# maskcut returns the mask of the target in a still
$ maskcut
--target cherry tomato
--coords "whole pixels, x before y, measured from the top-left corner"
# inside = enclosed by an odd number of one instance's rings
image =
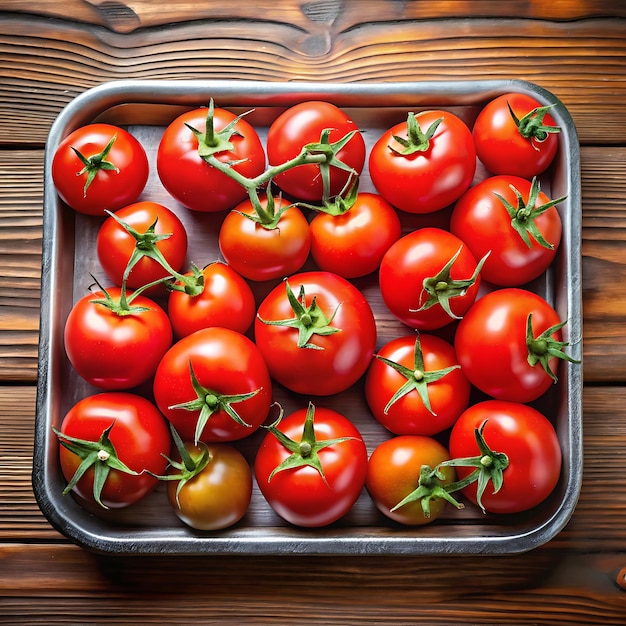
[[[126,206],[115,212],[115,217],[109,216],[100,227],[97,238],[97,253],[100,264],[108,277],[114,284],[121,286],[123,277],[129,262],[134,255],[139,257],[129,274],[126,283],[128,287],[136,289],[164,277],[170,276],[170,271],[156,260],[141,252],[155,247],[171,268],[177,272],[182,268],[186,258],[188,243],[187,233],[183,224],[174,212],[161,204],[149,201],[143,201]],[[132,229],[131,233],[123,224],[127,225]],[[132,235],[133,230],[138,236]],[[161,239],[164,234],[169,236]]]
[[[89,383],[102,389],[113,390],[129,389],[144,383],[153,376],[162,357],[172,344],[173,335],[170,321],[166,313],[156,302],[140,294],[136,296],[129,291],[122,301],[122,290],[117,286],[87,294],[77,301],[69,313],[64,330],[64,342],[67,356],[77,373]],[[128,297],[132,301],[126,306]]]
[[[154,405],[143,397],[128,392],[104,392],[81,399],[65,414],[59,433],[59,442],[78,445],[73,451],[61,444],[59,451],[59,456],[62,473],[70,485],[85,457],[90,455],[91,465],[72,487],[73,492],[87,502],[97,502],[106,508],[122,508],[138,502],[154,489],[158,480],[146,472],[158,475],[164,472],[167,464],[165,455],[170,453],[171,439],[165,420]],[[95,458],[93,448],[85,447],[84,442],[102,443]],[[94,488],[94,477],[106,474],[103,486]],[[119,469],[115,461],[121,462],[131,473]],[[82,446],[68,440],[67,436],[83,441]]]
[[[543,107],[534,97],[521,93],[507,93],[496,98],[487,104],[478,115],[473,127],[473,136],[478,157],[491,173],[514,175],[529,179],[545,171],[553,161],[558,148],[558,128],[549,112],[549,108]]]
[[[366,478],[366,489],[379,511],[389,518],[401,524],[413,526],[428,524],[440,517],[446,508],[447,500],[441,497],[427,498],[427,507],[428,517],[425,513],[423,499],[419,498],[396,507],[400,503],[417,489],[420,481],[427,482],[423,477],[423,466],[433,469],[440,463],[449,460],[450,456],[446,448],[436,440],[430,437],[414,435],[401,435],[382,442],[374,450],[369,459]],[[442,486],[453,482],[456,476],[455,469],[444,466],[441,470],[441,479],[430,478],[431,484]]]
[[[137,200],[147,183],[149,172],[148,160],[144,149],[138,140],[127,131],[116,126],[98,123],[86,125],[74,131],[60,143],[54,154],[51,167],[52,180],[61,199],[73,209],[83,214],[104,216],[104,209],[114,211]]]
[[[214,443],[206,444],[201,442],[197,445],[187,442],[185,446],[185,453],[195,467],[192,471],[182,462],[179,455],[168,468],[167,474],[170,479],[167,486],[168,500],[178,518],[192,528],[205,531],[224,529],[237,523],[247,512],[251,500],[253,483],[252,472],[244,456],[233,446],[223,443]]]
[[[455,346],[458,359],[469,381],[485,393],[497,399],[519,402],[530,402],[540,397],[555,382],[560,359],[571,360],[561,351],[567,344],[563,343],[561,328],[563,323],[554,308],[540,296],[527,290],[518,288],[503,288],[489,293],[478,299],[458,325],[455,337]]]
[[[360,291],[344,278],[329,272],[314,271],[296,274],[274,288],[261,303],[255,323],[255,339],[273,378],[292,391],[307,395],[331,395],[349,388],[365,373],[373,355],[376,343],[376,324],[369,303]]]
[[[463,316],[476,298],[480,282],[479,265],[467,245],[457,237],[449,232],[439,228],[426,227],[410,232],[392,245],[382,259],[379,272],[379,280],[382,298],[392,314],[409,327],[421,330],[431,330],[440,328]]]
[[[360,495],[364,484],[367,467],[367,449],[359,431],[347,417],[331,409],[309,405],[307,409],[298,409],[273,426],[260,445],[255,460],[255,474],[260,491],[277,514],[294,525],[305,527],[320,527],[333,523],[348,513]]]
[[[262,424],[268,415],[272,398],[272,386],[267,367],[257,347],[250,339],[230,329],[214,327],[196,331],[175,343],[161,359],[154,378],[154,395],[157,405],[185,441],[205,442],[238,440],[251,434]]]
[[[432,213],[454,203],[471,185],[476,167],[476,155],[471,132],[465,123],[458,117],[450,112],[434,110],[409,115],[407,119],[384,132],[371,149],[369,160],[369,169],[372,181],[380,195],[397,208],[409,213]]]
[[[486,511],[497,513],[516,513],[527,510],[543,502],[553,491],[559,480],[562,462],[562,455],[556,431],[550,421],[537,410],[525,404],[495,400],[489,400],[470,406],[458,419],[450,434],[449,447],[451,456],[456,459],[473,457],[482,453],[476,441],[475,432],[484,422],[483,438],[492,451],[505,454],[509,464],[502,472],[502,485],[495,495],[492,481],[488,484],[481,497],[481,501]],[[477,481],[463,489],[463,494],[473,502],[477,502]],[[457,466],[457,473],[460,481],[476,468]]]
[[[470,385],[459,365],[452,344],[434,335],[422,334],[418,336],[409,335],[396,338],[390,341],[379,350],[368,371],[365,383],[366,400],[376,420],[393,433],[403,435],[434,435],[450,427],[469,403]]]
[[[561,219],[555,205],[539,188],[536,179],[532,182],[515,176],[494,176],[487,179],[468,190],[456,204],[451,215],[450,231],[466,243],[477,259],[489,254],[481,270],[481,278],[498,286],[518,286],[527,283],[543,274],[553,261],[561,241],[562,229]]]
[[[174,290],[169,294],[167,310],[175,335],[179,338],[189,335],[198,330],[212,326],[228,328],[243,334],[252,326],[256,312],[256,305],[254,295],[248,283],[230,266],[221,262],[214,262],[207,265],[202,271],[204,286],[202,292],[197,295],[191,295],[182,290]]]
[[[355,122],[343,111],[331,103],[320,101],[308,101],[294,105],[279,115],[270,126],[267,139],[267,153],[269,164],[273,166],[280,165],[296,157],[306,144],[319,143],[323,132],[329,129],[328,142],[333,143],[340,141],[350,133],[354,133],[344,146],[338,151],[336,158],[359,175],[364,165],[366,152],[365,143]],[[280,173],[273,180],[285,193],[298,199],[310,202],[317,202],[323,199],[324,186],[319,164],[306,164]],[[340,194],[352,177],[349,172],[332,165],[329,170],[330,187],[327,194],[331,197]]]
[[[167,126],[158,147],[157,156],[157,171],[162,184],[171,195],[189,209],[204,212],[217,212],[231,209],[246,198],[247,192],[244,186],[209,164],[199,152],[213,151],[213,156],[223,163],[236,162],[231,168],[244,177],[253,178],[265,171],[265,155],[262,144],[255,129],[242,117],[229,131],[225,128],[238,118],[233,113],[221,108],[210,109],[200,108],[182,114]],[[213,139],[207,133],[207,119],[212,114]],[[189,127],[195,128],[195,133]]]
[[[346,278],[354,278],[364,276],[377,270],[384,254],[392,244],[400,238],[401,234],[400,220],[394,208],[378,194],[362,192],[357,195],[355,203],[344,213],[337,215],[321,212],[314,217],[311,223],[311,251],[313,258],[320,269],[334,272]]]
[[[247,217],[256,215],[250,200],[245,200],[226,216],[219,231],[219,246],[224,259],[245,278],[254,281],[263,281],[286,277],[300,270],[308,258],[311,242],[310,230],[308,222],[300,210],[295,206],[287,206],[284,201],[276,201],[274,212],[279,217],[267,227]],[[268,201],[266,196],[261,196],[261,205],[267,209]]]

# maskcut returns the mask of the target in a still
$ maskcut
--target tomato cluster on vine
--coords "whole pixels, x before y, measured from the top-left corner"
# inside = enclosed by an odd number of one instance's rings
[[[180,519],[196,529],[215,530],[236,524],[249,508],[254,477],[263,496],[277,514],[296,526],[323,527],[345,516],[365,489],[381,513],[397,522],[414,526],[436,520],[448,503],[460,508],[455,492],[491,513],[518,513],[542,503],[557,486],[563,459],[552,421],[531,405],[557,381],[559,362],[570,361],[561,332],[566,320],[527,285],[547,272],[560,246],[562,227],[557,205],[565,198],[549,199],[538,183],[558,150],[558,131],[549,108],[522,94],[506,94],[485,105],[472,127],[448,110],[414,112],[376,138],[369,154],[359,126],[342,110],[329,102],[309,101],[288,108],[270,124],[265,145],[246,117],[211,105],[184,113],[168,124],[158,145],[156,168],[161,185],[185,211],[222,214],[218,236],[221,258],[186,268],[189,235],[175,210],[141,197],[148,177],[148,160],[140,143],[124,129],[104,124],[83,126],[60,143],[51,168],[60,198],[75,211],[103,218],[97,236],[97,258],[111,285],[97,284],[72,307],[64,329],[66,355],[79,376],[100,390],[71,407],[58,431],[61,467],[70,491],[105,508],[126,507],[145,497],[159,481],[167,481],[169,501]],[[323,406],[323,399],[340,394],[361,381],[369,413],[390,435],[369,454],[359,429],[343,412]],[[391,341],[380,343],[373,307],[354,280],[375,274],[383,306],[406,330]],[[437,215],[449,210],[449,227],[430,224],[404,231],[401,215]],[[302,398],[302,408],[285,417],[273,397],[277,385]],[[261,428],[266,430],[251,468],[235,445]],[[366,163],[375,192],[358,189]],[[270,281],[273,285],[258,303],[254,285]],[[475,183],[477,162],[489,168],[486,179]],[[472,404],[473,389],[486,397]],[[149,399],[136,390],[150,386]]]

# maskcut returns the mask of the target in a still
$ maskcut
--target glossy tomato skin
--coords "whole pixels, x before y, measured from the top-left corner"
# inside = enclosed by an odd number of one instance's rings
[[[562,454],[556,432],[552,424],[542,413],[525,404],[495,400],[488,400],[469,407],[460,417],[451,431],[449,443],[450,453],[453,458],[466,458],[478,455],[480,451],[475,440],[475,431],[487,419],[482,435],[492,451],[506,454],[510,463],[503,473],[503,487],[493,495],[492,482],[488,484],[481,498],[485,510],[494,513],[517,513],[530,509],[544,501],[553,491],[559,480],[562,462]],[[463,489],[463,494],[476,504],[477,486],[476,482]],[[457,467],[458,478],[462,479],[475,468]]]
[[[495,194],[499,194],[515,208],[518,203],[511,185],[520,192],[525,202],[529,199],[532,183],[520,177],[503,175],[488,178],[469,189],[457,202],[451,215],[450,231],[466,243],[476,258],[481,258],[490,253],[481,270],[481,277],[492,284],[500,286],[519,286],[527,283],[543,274],[553,261],[559,246],[562,234],[562,222],[556,206],[552,206],[534,220],[536,226],[547,242],[552,245],[552,249],[541,246],[530,234],[531,248],[526,244],[520,235],[511,225],[511,217],[502,202]],[[551,199],[540,191],[535,207],[547,204]]]
[[[244,456],[233,446],[223,443],[211,443],[207,445],[211,458],[207,466],[198,474],[183,484],[177,496],[178,481],[169,481],[167,485],[168,500],[178,518],[192,528],[203,531],[224,529],[237,523],[247,512],[251,500],[253,483],[252,472]],[[199,456],[203,453],[199,447],[187,442],[186,447],[189,454]],[[176,469],[169,468],[168,474],[177,474]]]
[[[471,132],[463,120],[450,112],[435,110],[419,113],[415,116],[424,134],[432,123],[442,119],[425,151],[407,155],[398,154],[403,146],[395,140],[394,135],[407,139],[407,122],[402,122],[385,131],[372,147],[369,159],[369,169],[372,180],[378,192],[395,207],[405,212],[417,214],[432,213],[452,204],[468,189],[472,182],[476,167],[476,154]]]
[[[143,470],[159,475],[165,472],[167,462],[163,455],[169,455],[171,443],[170,434],[164,418],[153,404],[141,396],[125,392],[104,392],[81,399],[68,412],[64,418],[60,430],[63,434],[85,440],[97,442],[105,430],[114,424],[109,434],[109,438],[115,449],[119,459],[138,475],[125,474],[115,469],[110,471],[101,493],[102,504],[111,509],[122,508],[138,502],[152,491],[158,481]],[[82,462],[79,456],[60,445],[59,455],[62,472],[65,478],[69,482]],[[94,471],[92,466],[80,479],[73,490],[78,496],[87,502],[94,503],[93,490]]]
[[[163,205],[150,201],[143,201],[125,206],[115,212],[115,216],[141,234],[145,233],[156,220],[155,234],[170,234],[171,236],[155,244],[175,272],[181,269],[186,259],[188,244],[188,237],[184,225],[175,213]],[[121,286],[123,275],[136,246],[137,240],[123,228],[113,217],[109,216],[102,224],[98,232],[96,246],[99,262],[110,280],[116,285]],[[170,274],[156,260],[143,256],[131,271],[127,280],[127,286],[136,289]]]
[[[359,431],[347,417],[329,408],[317,407],[315,411],[314,424],[315,434],[318,441],[347,437],[352,438],[317,451],[327,484],[316,468],[305,466],[279,471],[269,480],[270,475],[277,466],[290,456],[290,452],[271,432],[266,435],[259,447],[255,460],[255,475],[259,489],[274,511],[288,522],[301,527],[321,527],[331,524],[347,514],[361,494],[367,469],[367,449]],[[301,440],[307,409],[299,409],[282,419],[277,427],[293,441]]]
[[[282,283],[275,287],[262,302],[258,310],[254,328],[256,342],[267,364],[272,377],[282,385],[293,391],[306,395],[328,396],[345,390],[355,383],[366,371],[373,356],[376,344],[376,326],[373,313],[367,300],[359,290],[347,280],[331,272],[313,271],[296,274],[289,278],[288,283],[297,298],[302,285],[304,287],[306,304],[310,305],[314,296],[319,307],[331,321],[330,326],[340,331],[327,335],[314,335],[309,342],[322,349],[298,347],[298,328],[271,325],[264,322],[290,319],[295,316],[286,294],[286,285]]]
[[[503,288],[489,293],[479,298],[458,325],[455,336],[455,348],[460,363],[467,377],[473,385],[493,398],[518,402],[530,402],[538,398],[552,386],[553,380],[539,364],[532,366],[528,363],[528,348],[526,342],[526,327],[528,315],[532,313],[532,325],[534,338],[561,321],[557,312],[539,295],[522,288]],[[556,376],[559,358],[550,358],[550,369]],[[562,335],[560,330],[551,335],[560,342]]]
[[[213,262],[203,268],[204,288],[200,294],[193,296],[179,290],[172,291],[169,296],[167,310],[176,337],[181,338],[201,329],[213,326],[228,328],[243,334],[250,328],[254,320],[256,309],[255,297],[248,283],[230,265],[220,262]]]
[[[440,228],[426,227],[410,232],[392,245],[382,259],[379,272],[379,280],[382,298],[390,311],[394,316],[409,327],[423,331],[439,329],[454,321],[439,303],[425,310],[418,310],[429,299],[423,284],[425,279],[435,277],[460,249],[461,251],[450,271],[450,277],[454,280],[465,280],[471,278],[477,267],[477,261],[466,244],[453,234]],[[450,298],[450,308],[454,315],[462,317],[476,299],[480,283],[480,274],[475,282],[461,295]]]
[[[54,184],[59,195],[66,204],[78,212],[89,215],[104,216],[104,209],[114,211],[137,200],[142,192],[148,180],[149,170],[148,160],[144,149],[138,140],[124,129],[112,125],[99,123],[86,125],[74,131],[60,143],[53,157],[51,171]],[[105,160],[116,166],[117,170],[100,169],[85,193],[84,189],[88,174],[77,175],[83,170],[84,165],[72,148],[74,148],[87,158],[100,154],[114,136],[117,136]]]
[[[425,517],[420,500],[407,503],[392,512],[391,510],[406,497],[417,489],[420,476],[420,470],[423,464],[433,468],[450,458],[447,449],[435,439],[426,436],[414,435],[401,435],[381,442],[373,451],[369,459],[366,478],[366,488],[378,510],[390,519],[401,524],[411,526],[420,526],[432,522],[442,515],[446,507],[446,501],[442,499],[434,499],[430,501],[430,517]],[[455,480],[456,474],[453,467],[442,467],[441,472],[444,477],[442,484],[449,484]]]
[[[278,116],[270,126],[267,139],[267,153],[269,164],[273,166],[279,165],[299,155],[303,146],[310,143],[319,143],[322,132],[330,128],[329,140],[332,143],[337,142],[351,132],[356,131],[346,145],[338,152],[337,158],[360,175],[364,165],[366,152],[365,143],[356,123],[343,111],[331,103],[320,101],[308,101],[294,105]],[[293,168],[277,175],[274,180],[283,192],[297,199],[312,202],[320,202],[323,194],[323,185],[319,166],[315,164],[308,164]],[[350,177],[349,173],[333,166],[330,171],[330,196],[335,196],[341,193]]]
[[[132,305],[148,309],[128,315],[118,315],[104,305],[93,302],[104,298],[103,291],[96,291],[82,297],[72,308],[65,323],[64,334],[64,344],[67,355],[76,372],[89,383],[102,389],[113,390],[131,389],[145,382],[153,376],[162,357],[172,344],[173,336],[171,324],[165,311],[154,301],[140,294],[133,300]],[[112,298],[118,299],[122,290],[117,287],[111,287],[106,290]]]
[[[254,211],[250,200],[245,200],[226,215],[219,232],[219,245],[222,255],[228,264],[249,280],[262,281],[284,278],[300,270],[308,259],[311,243],[309,223],[301,211],[295,206],[286,209],[282,214],[275,228],[267,229],[241,214],[253,215]],[[266,197],[262,197],[261,202],[264,207],[268,204]]]
[[[390,366],[377,358],[373,359],[368,371],[365,383],[366,400],[375,419],[393,433],[399,435],[434,435],[449,428],[468,405],[470,394],[470,384],[459,366],[453,346],[443,339],[431,334],[419,334],[419,340],[424,362],[424,371],[428,372],[458,366],[438,380],[428,383],[427,388],[431,412],[424,404],[417,390],[414,389],[394,402],[385,413],[386,407],[397,391],[407,382],[407,378]],[[376,354],[410,369],[414,369],[414,355],[416,338],[413,334],[393,339],[384,345]]]
[[[474,124],[472,133],[479,159],[492,174],[508,174],[530,179],[546,170],[554,159],[558,148],[558,134],[549,133],[543,142],[535,138],[526,138],[521,135],[515,122],[510,113],[507,102],[519,120],[542,104],[528,94],[516,93],[508,93],[500,96],[488,103],[479,114]],[[544,118],[544,124],[555,127],[555,120],[547,113]]]
[[[238,423],[221,408],[211,416],[202,432],[200,442],[227,442],[241,439],[253,433],[266,420],[272,399],[272,386],[267,367],[259,351],[253,342],[245,336],[226,328],[213,327],[197,331],[177,341],[163,357],[157,369],[154,379],[154,396],[157,405],[185,441],[194,441],[196,425],[200,411],[171,407],[194,400],[198,397],[192,385],[189,366],[190,360],[199,384],[213,392],[226,395],[246,394],[258,391],[250,398],[231,405],[247,426]]]
[[[311,223],[311,254],[320,269],[334,272],[348,279],[361,277],[376,271],[385,253],[401,236],[401,225],[399,217],[394,208],[378,194],[362,192],[357,195],[356,203],[346,212],[340,215],[333,215],[321,212],[314,217]]]
[[[210,166],[198,153],[198,140],[187,124],[201,132],[205,133],[208,109],[200,108],[182,114],[170,123],[163,135],[157,150],[157,169],[159,178],[166,189],[174,198],[190,209],[202,212],[218,212],[231,209],[246,198],[247,194],[245,188],[225,174]],[[247,178],[254,178],[265,171],[265,155],[263,146],[255,130],[243,117],[235,124],[236,132],[230,138],[234,149],[217,153],[216,156],[221,162],[242,161],[232,168]],[[216,132],[221,130],[237,117],[226,109],[214,108],[214,127]]]

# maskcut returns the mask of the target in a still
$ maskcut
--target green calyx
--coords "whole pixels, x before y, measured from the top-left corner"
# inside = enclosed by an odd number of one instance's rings
[[[393,137],[396,142],[403,147],[399,150],[390,145],[389,147],[391,151],[399,155],[408,156],[413,154],[426,152],[430,148],[430,143],[435,133],[443,118],[437,119],[429,126],[425,133],[421,128],[414,113],[410,112],[407,118],[407,138],[395,135]]]
[[[169,409],[182,409],[190,411],[200,411],[196,425],[194,436],[194,443],[197,445],[210,418],[219,411],[222,410],[237,423],[245,427],[251,427],[251,425],[244,421],[232,405],[242,402],[251,398],[261,391],[261,388],[248,393],[227,395],[207,388],[200,384],[195,374],[191,359],[189,365],[190,376],[193,389],[196,394],[196,398],[189,401],[170,406]]]
[[[539,364],[552,379],[556,383],[558,379],[550,367],[550,358],[557,358],[565,360],[572,363],[579,363],[580,361],[573,359],[562,350],[570,343],[556,340],[552,335],[565,326],[566,321],[561,322],[548,328],[535,338],[532,327],[532,312],[527,317],[526,334],[526,343],[528,350],[528,355],[527,360],[530,366],[533,367]]]
[[[208,466],[212,459],[211,454],[206,444],[202,442],[198,442],[190,449],[182,440],[180,436],[172,424],[170,422],[170,430],[178,453],[180,457],[180,462],[176,461],[165,455],[162,456],[168,461],[170,467],[177,471],[162,475],[158,475],[148,472],[157,479],[163,481],[178,481],[176,492],[176,502],[180,509],[179,495],[182,488],[191,480],[200,474]]]
[[[277,466],[273,469],[268,478],[269,483],[278,472],[308,466],[317,470],[324,481],[328,485],[318,454],[320,450],[354,439],[354,437],[343,437],[318,441],[315,434],[314,421],[315,408],[313,404],[309,403],[304,423],[302,435],[300,441],[294,441],[277,428],[283,416],[282,407],[279,417],[273,424],[263,427],[270,431],[291,454]]]
[[[150,310],[150,307],[133,305],[132,302],[145,290],[162,283],[164,279],[158,280],[145,285],[128,295],[125,280],[122,284],[119,297],[115,298],[98,282],[92,274],[92,278],[99,289],[103,293],[104,297],[90,300],[91,304],[104,306],[116,315],[121,317],[126,316],[139,314]]]
[[[85,157],[78,149],[71,147],[72,149],[83,165],[83,168],[75,175],[80,176],[86,173],[87,177],[83,190],[83,197],[86,197],[88,189],[98,173],[102,170],[119,172],[119,169],[111,162],[107,160],[109,154],[117,137],[115,133],[102,151],[89,157]]]
[[[507,104],[510,114],[516,125],[522,137],[526,139],[535,139],[540,142],[545,141],[550,133],[560,133],[560,127],[544,124],[544,119],[549,110],[555,106],[554,104],[535,108],[521,118],[518,118],[513,111],[508,101]]]
[[[450,274],[451,269],[461,252],[462,245],[446,265],[435,276],[425,278],[423,282],[423,292],[427,297],[426,301],[417,309],[411,309],[410,312],[418,312],[426,310],[438,304],[442,307],[445,312],[453,319],[459,319],[459,317],[452,312],[450,302],[453,298],[466,295],[467,291],[476,281],[484,263],[489,255],[489,252],[479,261],[471,277],[464,279],[453,279]]]
[[[102,508],[109,509],[101,500],[102,491],[111,469],[131,475],[138,475],[138,473],[127,466],[119,459],[115,449],[109,437],[110,432],[116,422],[113,422],[108,428],[104,430],[98,441],[91,441],[75,438],[65,434],[53,427],[53,431],[57,436],[61,445],[81,458],[81,462],[76,471],[63,492],[64,496],[71,491],[90,468],[94,469],[93,492],[94,499]]]
[[[511,225],[530,249],[533,245],[531,237],[541,246],[548,249],[554,249],[554,245],[548,242],[543,236],[537,227],[535,222],[536,218],[552,207],[565,200],[566,196],[548,202],[540,206],[536,207],[537,199],[540,192],[540,184],[535,176],[532,181],[528,200],[524,201],[521,193],[512,185],[508,185],[515,195],[517,202],[516,207],[510,203],[500,194],[494,193],[506,209],[511,219]]]
[[[384,408],[384,413],[387,414],[392,405],[400,399],[413,391],[418,393],[425,407],[431,414],[435,415],[432,409],[428,392],[428,385],[441,379],[453,370],[460,368],[460,366],[456,365],[438,370],[430,371],[425,371],[424,366],[423,354],[418,334],[415,341],[413,369],[409,368],[380,355],[376,355],[377,358],[406,378],[406,382],[397,390]]]
[[[321,350],[324,348],[309,342],[314,335],[327,336],[341,331],[341,329],[330,325],[338,309],[334,311],[329,319],[318,305],[316,296],[313,297],[311,304],[307,306],[304,285],[301,285],[298,297],[296,297],[287,280],[285,280],[286,290],[288,299],[294,313],[294,318],[279,320],[265,320],[258,316],[259,320],[264,324],[294,328],[298,330],[298,336],[297,347],[302,348]]]

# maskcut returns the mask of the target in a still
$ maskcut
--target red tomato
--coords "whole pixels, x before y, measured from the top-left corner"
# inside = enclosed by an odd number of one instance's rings
[[[151,201],[143,201],[126,206],[115,212],[115,216],[137,233],[136,237],[113,217],[109,216],[100,227],[97,238],[97,254],[101,265],[106,274],[114,284],[121,286],[124,273],[131,258],[135,261],[134,255],[139,258],[131,270],[126,283],[128,287],[136,289],[171,274],[169,270],[158,261],[144,253],[156,248],[171,268],[177,272],[181,269],[186,259],[188,239],[184,225],[174,212],[162,205]],[[166,238],[159,239],[163,235],[170,235]]]
[[[442,229],[427,227],[410,232],[392,245],[384,256],[380,266],[379,279],[382,298],[392,314],[409,327],[421,330],[438,329],[463,316],[476,298],[480,282],[479,265],[468,247],[456,236]]]
[[[382,442],[374,450],[369,459],[366,478],[366,489],[379,511],[389,518],[401,524],[414,526],[427,524],[441,516],[445,509],[447,501],[436,488],[454,482],[456,474],[452,467],[441,467],[442,478],[438,479],[422,469],[426,465],[430,470],[450,458],[447,449],[436,440],[429,437],[413,435],[402,435]],[[433,497],[418,498],[396,507],[400,503],[417,489],[420,483],[433,488]],[[424,479],[425,473],[430,478]]]
[[[168,300],[168,312],[175,335],[179,338],[189,335],[198,330],[209,327],[221,327],[228,328],[243,334],[250,328],[256,313],[256,305],[254,295],[248,283],[230,266],[221,262],[213,262],[206,266],[202,271],[205,286],[199,295],[192,295],[180,290],[175,290],[170,293]],[[189,271],[188,276],[193,275]]]
[[[219,133],[238,117],[226,110],[215,107],[213,114],[214,139],[219,141],[215,147],[206,133],[209,109],[200,108],[182,114],[170,123],[163,135],[157,151],[157,171],[162,184],[173,197],[190,209],[205,212],[217,212],[231,209],[246,198],[247,194],[245,187],[207,163],[200,152],[216,150],[213,155],[223,163],[236,162],[232,167],[237,173],[248,178],[254,178],[265,171],[265,155],[262,144],[254,128],[243,117],[224,135]],[[188,125],[195,129],[197,133],[192,132]]]
[[[138,140],[124,129],[106,124],[90,124],[75,130],[59,144],[52,161],[51,172],[54,184],[61,199],[74,210],[89,215],[104,215],[104,209],[114,211],[137,200],[147,183],[149,172],[148,160],[144,149]]]
[[[308,258],[311,243],[311,239],[308,221],[297,207],[293,206],[283,209],[285,203],[276,202],[275,214],[281,213],[274,223],[267,227],[245,216],[254,216],[255,212],[250,200],[245,200],[226,216],[219,231],[219,246],[224,259],[243,276],[254,281],[262,281],[283,278],[300,270]],[[268,202],[266,196],[261,196],[261,205],[266,209]]]
[[[487,294],[478,299],[458,325],[455,337],[455,346],[459,362],[470,382],[485,393],[497,399],[519,402],[531,402],[546,392],[555,381],[560,358],[555,354],[560,353],[562,358],[570,360],[561,350],[566,344],[562,342],[561,321],[557,312],[540,296],[527,290],[518,288],[503,288]],[[531,322],[531,337],[528,336],[529,315]]]
[[[331,103],[320,101],[309,101],[294,105],[278,116],[270,126],[267,139],[267,153],[269,164],[273,166],[280,165],[296,157],[305,145],[320,142],[323,131],[329,130],[328,140],[331,144],[340,141],[350,133],[354,133],[344,146],[338,151],[336,158],[357,174],[361,173],[365,160],[366,149],[364,141],[355,122],[350,119],[346,113]],[[275,183],[286,193],[301,200],[316,202],[323,200],[324,186],[319,164],[306,164],[278,174],[274,179]],[[330,187],[327,194],[331,197],[340,194],[351,178],[351,173],[332,165],[329,169]]]
[[[472,405],[460,416],[451,432],[449,446],[451,456],[456,459],[474,457],[482,453],[476,441],[475,432],[486,420],[482,434],[489,449],[500,454],[504,453],[508,459],[508,465],[502,472],[502,485],[495,495],[492,482],[488,483],[480,499],[485,510],[494,513],[516,513],[527,510],[543,502],[552,492],[558,483],[562,462],[562,455],[556,431],[548,419],[537,410],[525,404],[495,400],[489,400]],[[477,481],[463,489],[463,494],[477,504]],[[475,467],[455,466],[460,481],[473,471]]]
[[[100,453],[72,489],[81,498],[88,502],[97,502],[106,508],[122,508],[135,503],[151,492],[158,480],[145,471],[158,475],[164,473],[167,463],[165,456],[169,454],[171,444],[170,433],[163,417],[152,403],[138,395],[122,392],[105,392],[82,399],[70,409],[63,420],[60,430],[60,442],[74,443],[65,438],[70,437],[87,442],[102,442]],[[70,485],[83,459],[78,453],[60,445],[59,454],[62,473]],[[94,478],[109,469],[103,487],[94,489]],[[93,454],[94,450],[80,446],[83,456]],[[117,459],[132,473],[120,470],[115,463]],[[107,436],[102,435],[110,428]]]
[[[473,137],[479,159],[492,174],[507,174],[529,179],[545,171],[554,159],[558,146],[558,135],[559,129],[545,107],[532,97],[521,93],[507,93],[496,98],[487,104],[478,115],[473,128]]]
[[[357,195],[355,203],[344,213],[337,215],[321,212],[316,215],[311,223],[311,251],[313,258],[320,269],[334,272],[346,278],[354,278],[364,276],[377,270],[386,250],[401,237],[401,227],[400,220],[394,208],[378,194],[362,192]]]
[[[297,274],[277,286],[268,294],[259,307],[255,324],[255,339],[273,378],[292,391],[307,395],[331,395],[349,388],[365,373],[373,355],[376,343],[376,327],[374,316],[367,300],[359,290],[345,279],[333,273],[316,271]]]
[[[553,202],[539,189],[536,180],[532,182],[515,176],[495,176],[487,179],[468,190],[456,204],[451,215],[450,231],[466,243],[477,259],[489,254],[481,270],[481,278],[498,286],[518,286],[527,283],[543,274],[553,261],[561,240],[562,228],[561,218]]]
[[[305,527],[320,527],[333,523],[348,513],[360,495],[364,484],[367,467],[367,449],[359,431],[347,417],[331,409],[309,405],[308,409],[297,410],[272,427],[261,443],[255,459],[255,474],[260,491],[277,514],[294,525]]]
[[[379,350],[369,369],[365,383],[366,400],[376,420],[393,433],[403,435],[434,435],[450,427],[469,403],[470,386],[458,363],[453,346],[435,335],[421,334],[416,339],[414,335],[399,337],[390,341]]]
[[[154,396],[158,407],[173,425],[183,440],[196,442],[231,441],[240,439],[253,433],[264,421],[268,415],[272,398],[272,386],[267,367],[259,351],[253,342],[241,334],[226,328],[213,327],[196,331],[175,343],[162,358],[154,378]]]
[[[125,305],[120,308],[121,288],[111,287],[105,291],[97,291],[84,296],[72,307],[65,324],[64,335],[65,350],[72,365],[79,375],[94,386],[109,390],[130,389],[143,383],[153,376],[160,360],[172,343],[172,329],[167,314],[156,302],[142,295],[134,296],[130,291],[125,295],[132,300],[129,314]]]
[[[476,155],[471,133],[465,122],[450,112],[434,110],[409,115],[407,121],[397,124],[382,134],[371,149],[369,160],[369,169],[372,180],[378,192],[396,208],[411,213],[431,213],[454,203],[471,185],[476,167]],[[429,137],[429,132],[434,126],[434,134]],[[402,145],[408,141],[410,146]]]

